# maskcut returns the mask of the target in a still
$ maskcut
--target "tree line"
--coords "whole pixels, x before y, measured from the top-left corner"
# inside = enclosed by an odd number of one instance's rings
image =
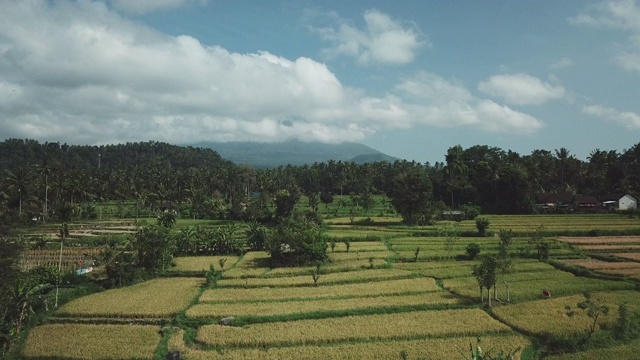
[[[330,203],[333,195],[354,195],[365,203],[372,195],[386,194],[407,222],[416,222],[424,214],[426,207],[456,209],[471,204],[480,208],[483,213],[517,214],[532,213],[535,193],[559,193],[598,195],[619,192],[637,195],[640,187],[640,143],[620,153],[614,150],[593,150],[586,161],[578,160],[566,147],[553,150],[534,150],[529,156],[484,145],[477,145],[464,149],[459,144],[448,149],[442,162],[420,163],[414,161],[376,162],[361,164],[333,160],[301,166],[284,166],[268,169],[254,169],[245,165],[237,165],[223,159],[211,149],[176,146],[154,141],[100,146],[83,146],[15,139],[8,139],[0,144],[0,220],[6,224],[26,218],[46,220],[68,207],[73,207],[75,216],[95,217],[95,204],[107,201],[134,200],[138,208],[156,212],[169,206],[186,208],[191,218],[232,218],[265,216],[270,201],[296,201],[303,194],[316,204],[320,201]]]

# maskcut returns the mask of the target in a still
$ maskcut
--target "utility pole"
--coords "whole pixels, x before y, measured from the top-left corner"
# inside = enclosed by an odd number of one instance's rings
[[[99,152],[98,157],[98,169],[100,169],[101,165],[101,155]]]

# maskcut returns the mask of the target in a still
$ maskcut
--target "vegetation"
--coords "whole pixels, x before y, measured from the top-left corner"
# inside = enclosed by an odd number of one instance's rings
[[[613,192],[634,193],[640,186],[637,164],[640,144],[622,153],[595,151],[586,163],[575,159],[566,148],[553,152],[537,150],[526,156],[485,146],[449,148],[443,163],[425,164],[403,161],[360,164],[339,161],[264,169],[233,165],[209,150],[177,147],[155,142],[96,147],[8,140],[0,144],[0,270],[0,342],[7,358],[98,358],[113,345],[119,347],[117,357],[162,359],[174,347],[190,358],[298,358],[303,353],[309,358],[397,357],[401,352],[410,358],[454,358],[467,355],[468,344],[483,337],[483,358],[522,357],[528,360],[551,355],[596,354],[610,346],[612,353],[635,354],[638,333],[640,248],[637,214],[558,204],[545,208],[535,207],[535,195],[540,192],[598,195]],[[86,333],[79,345],[72,345],[74,331]],[[60,335],[56,346],[46,336],[53,331]],[[223,326],[217,322],[230,316],[235,320]],[[535,351],[523,334],[539,345]],[[80,297],[103,287],[109,290]]]

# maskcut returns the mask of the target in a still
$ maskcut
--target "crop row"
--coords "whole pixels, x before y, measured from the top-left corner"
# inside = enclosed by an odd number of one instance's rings
[[[416,278],[414,279],[405,279],[374,282],[339,285],[329,285],[314,287],[272,288],[268,288],[264,287],[260,288],[242,289],[231,288],[225,289],[212,289],[204,291],[200,298],[200,302],[223,302],[246,301],[266,301],[300,299],[319,299],[324,298],[347,297],[377,296],[413,292],[430,292],[439,290],[432,278]]]
[[[264,347],[286,345],[311,345],[336,342],[350,341],[407,339],[413,337],[440,336],[460,336],[484,333],[509,332],[509,327],[495,320],[480,309],[461,309],[457,310],[443,310],[421,311],[405,313],[339,317],[314,320],[303,320],[254,324],[243,327],[233,327],[217,325],[204,325],[197,331],[197,342],[218,347]]]
[[[268,348],[258,348],[226,349],[222,351],[196,349],[187,347],[184,341],[184,331],[178,330],[169,340],[168,347],[179,349],[190,359],[201,360],[215,360],[219,359],[232,360],[240,359],[249,360],[253,359],[260,360],[290,359],[307,360],[375,359],[392,359],[401,358],[400,353],[405,352],[410,359],[454,359],[461,358],[460,349],[468,349],[470,343],[476,344],[476,337],[454,337],[412,340],[399,340],[353,343],[344,343],[319,346],[315,345]],[[517,349],[523,349],[531,343],[525,338],[518,335],[503,335],[499,336],[483,336],[481,346],[486,350],[492,349],[491,353],[495,355],[501,351],[508,352]],[[520,350],[516,355],[517,360],[520,355]]]
[[[640,236],[603,236],[601,237],[558,237],[558,240],[564,242],[572,244],[585,245],[605,245],[616,244],[635,243],[640,244]]]
[[[66,304],[57,311],[56,315],[61,316],[84,317],[155,318],[164,318],[172,316],[186,308],[199,293],[203,280],[198,278],[160,278],[123,288],[113,289],[79,298]]]

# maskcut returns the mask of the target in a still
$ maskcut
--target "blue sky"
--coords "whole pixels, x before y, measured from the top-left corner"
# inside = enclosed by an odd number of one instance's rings
[[[122,0],[100,1],[0,1],[0,139],[22,138],[92,145],[153,140],[184,144],[206,141],[280,141],[292,139],[333,143],[348,141],[363,143],[393,156],[421,162],[443,161],[447,148],[454,146],[488,145],[527,154],[536,149],[554,150],[563,147],[582,160],[594,149],[622,151],[640,142],[640,1],[531,1],[374,1]]]

